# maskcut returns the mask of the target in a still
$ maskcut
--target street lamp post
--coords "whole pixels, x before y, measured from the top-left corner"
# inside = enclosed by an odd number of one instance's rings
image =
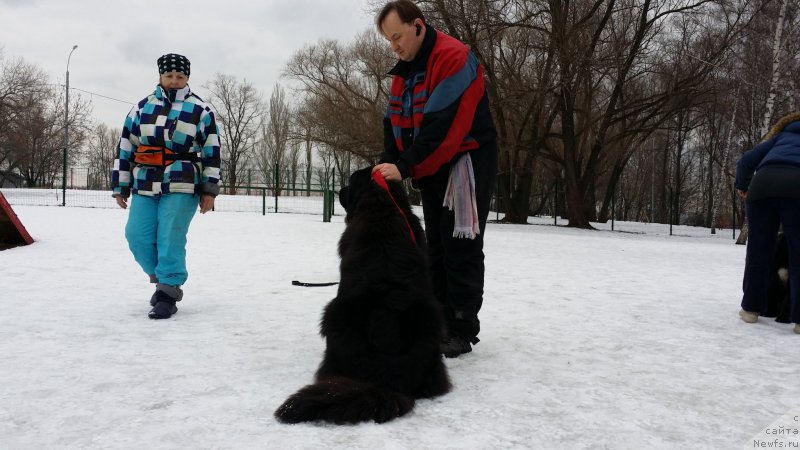
[[[68,128],[69,114],[69,64],[72,54],[78,47],[77,45],[73,45],[73,47],[69,54],[66,71],[65,92],[65,133],[63,155],[62,187],[62,206],[65,206],[66,185],[67,175],[66,177],[67,169],[68,148],[69,142]]]

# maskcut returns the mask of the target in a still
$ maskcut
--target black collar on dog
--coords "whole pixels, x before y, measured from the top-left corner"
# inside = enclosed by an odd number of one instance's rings
[[[386,180],[382,176],[379,171],[372,172],[372,179],[384,190],[385,190],[395,205],[400,214],[403,218],[407,226],[411,237],[411,241],[416,245],[416,241],[415,236],[407,217],[403,210],[399,206],[389,190]]]

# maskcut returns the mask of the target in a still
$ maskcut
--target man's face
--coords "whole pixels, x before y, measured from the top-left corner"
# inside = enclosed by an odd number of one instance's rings
[[[395,10],[389,13],[381,24],[381,28],[385,37],[389,42],[392,50],[400,60],[409,62],[414,60],[421,46],[424,37],[425,27],[418,18],[415,22],[420,25],[421,29],[419,36],[417,36],[415,23],[404,23]]]

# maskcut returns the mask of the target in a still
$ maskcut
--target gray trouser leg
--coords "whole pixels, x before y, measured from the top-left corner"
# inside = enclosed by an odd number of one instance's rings
[[[169,296],[179,302],[182,299],[183,293],[179,286],[175,285],[168,285],[160,283],[156,283],[156,290],[160,290]]]

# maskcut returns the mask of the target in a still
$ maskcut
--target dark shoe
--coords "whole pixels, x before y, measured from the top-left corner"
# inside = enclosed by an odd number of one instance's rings
[[[173,301],[166,301],[162,302],[157,302],[155,306],[151,309],[147,316],[151,319],[168,319],[178,311],[177,307]]]
[[[183,296],[183,292],[180,288],[180,286],[175,286],[160,284],[160,283],[156,285],[156,290],[152,296],[151,295],[150,305],[154,307],[158,300],[157,294],[161,291],[163,295],[164,294],[173,299],[177,302],[181,301]]]
[[[176,300],[170,297],[164,292],[159,290],[152,296],[156,301],[147,316],[151,319],[168,319],[178,311],[176,304]]]
[[[453,358],[465,353],[468,353],[472,351],[472,346],[468,340],[458,336],[447,336],[442,342],[440,348],[444,356],[448,358]]]

